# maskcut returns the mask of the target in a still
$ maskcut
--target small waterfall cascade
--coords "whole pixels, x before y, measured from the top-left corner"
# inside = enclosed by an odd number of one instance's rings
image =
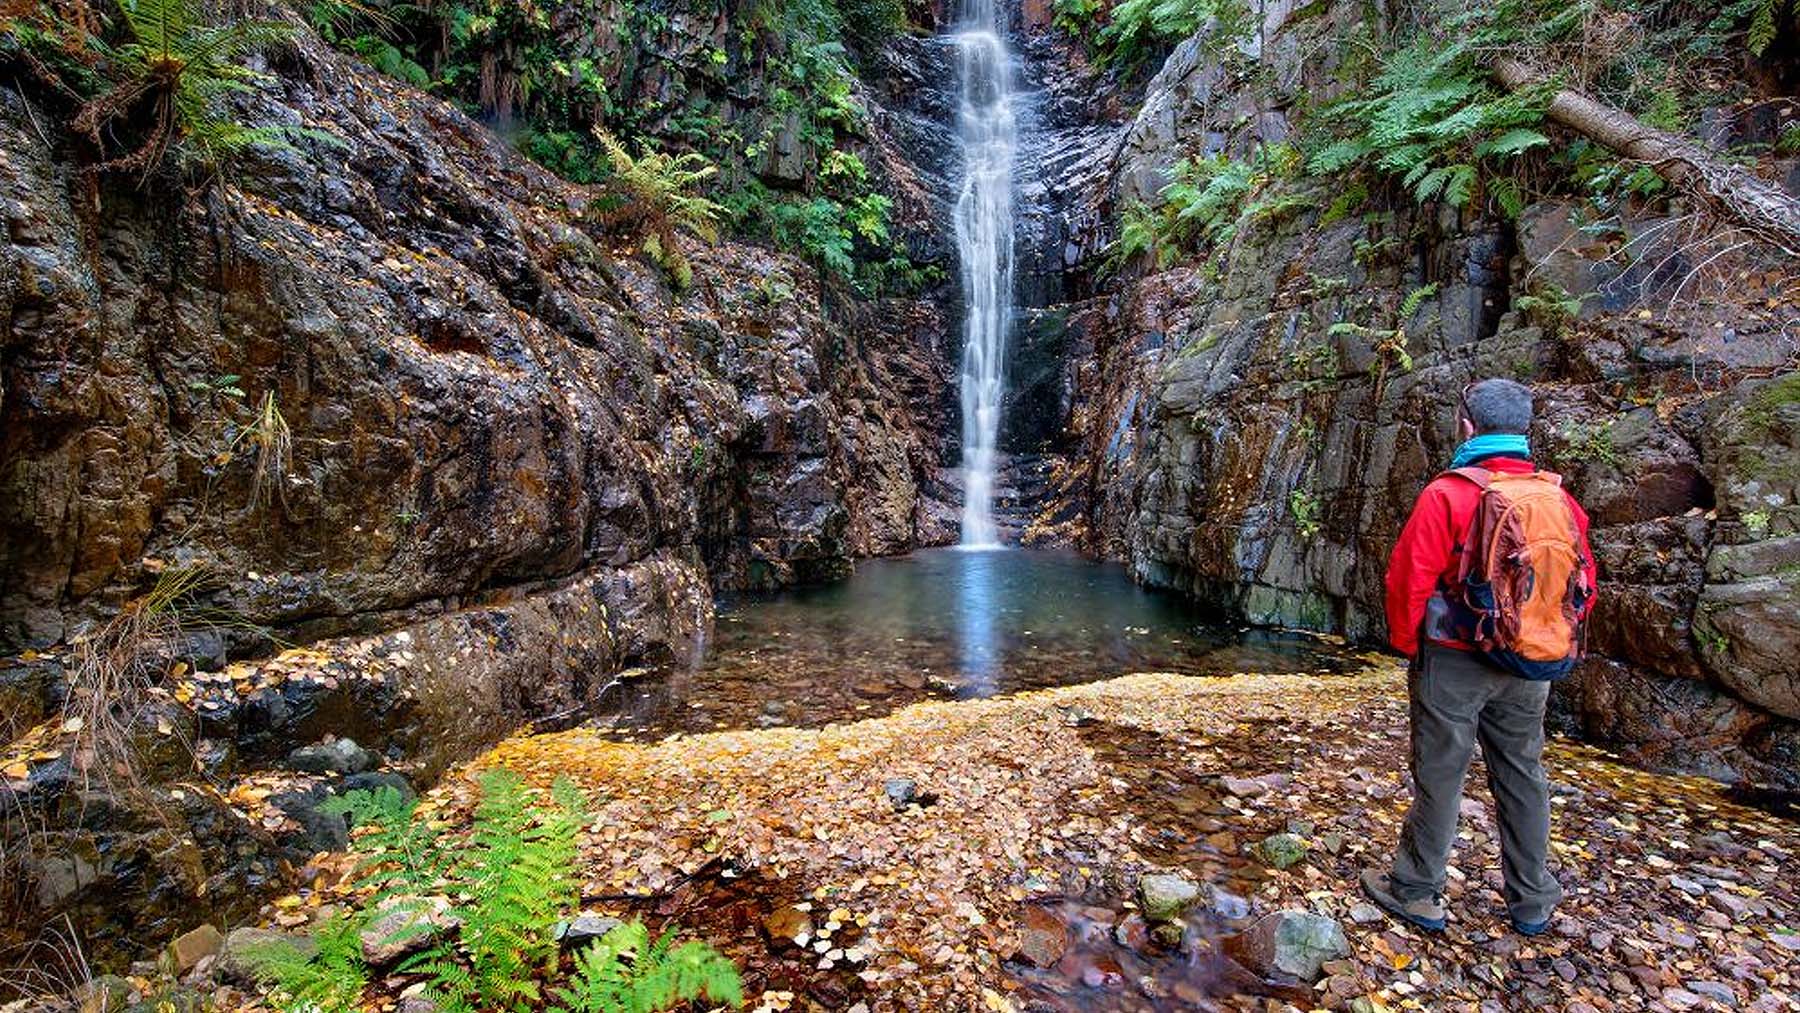
[[[998,546],[998,533],[992,512],[1007,341],[1012,315],[1014,213],[1012,186],[1017,137],[1011,82],[1011,62],[996,9],[997,0],[964,0],[953,39],[958,53],[960,108],[957,123],[963,150],[964,174],[954,210],[954,229],[959,254],[966,317],[960,379],[962,419],[962,467],[965,495],[961,521],[961,545],[973,548]]]

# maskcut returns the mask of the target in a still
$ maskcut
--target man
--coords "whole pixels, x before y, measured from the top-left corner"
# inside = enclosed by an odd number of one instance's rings
[[[1506,903],[1514,930],[1529,936],[1544,932],[1562,891],[1547,867],[1549,832],[1548,782],[1541,764],[1549,681],[1564,676],[1579,654],[1579,626],[1591,607],[1595,575],[1586,514],[1553,475],[1536,471],[1526,438],[1533,412],[1531,390],[1507,379],[1487,379],[1465,388],[1457,416],[1461,439],[1451,469],[1423,489],[1393,551],[1386,579],[1386,609],[1392,645],[1413,659],[1409,677],[1413,798],[1390,871],[1364,871],[1363,890],[1389,912],[1431,932],[1444,929],[1446,867],[1456,835],[1462,787],[1477,741],[1482,748],[1499,823]]]

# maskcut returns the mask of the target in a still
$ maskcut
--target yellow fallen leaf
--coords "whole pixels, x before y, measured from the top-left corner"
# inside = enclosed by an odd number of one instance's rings
[[[0,772],[9,779],[21,780],[29,777],[29,765],[22,760],[6,765]]]

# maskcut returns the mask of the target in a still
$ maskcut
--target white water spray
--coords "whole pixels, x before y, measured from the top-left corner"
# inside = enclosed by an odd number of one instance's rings
[[[1010,326],[1013,274],[1013,239],[1012,174],[1017,134],[1012,104],[1009,55],[998,22],[995,0],[963,0],[960,24],[954,38],[959,57],[960,97],[959,128],[964,154],[964,175],[954,214],[966,314],[960,385],[962,416],[962,467],[965,489],[960,541],[967,547],[989,547],[999,544],[993,513],[993,497],[1007,339]]]

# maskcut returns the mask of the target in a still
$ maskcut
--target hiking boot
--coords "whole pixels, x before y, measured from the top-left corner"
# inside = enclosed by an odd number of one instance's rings
[[[1441,932],[1445,929],[1447,913],[1443,897],[1439,895],[1406,901],[1400,900],[1393,892],[1389,874],[1371,869],[1361,873],[1361,883],[1364,893],[1379,906],[1390,914],[1429,932]]]
[[[1515,918],[1510,920],[1513,930],[1523,937],[1535,937],[1543,935],[1550,928],[1550,919],[1533,922],[1526,922]]]

